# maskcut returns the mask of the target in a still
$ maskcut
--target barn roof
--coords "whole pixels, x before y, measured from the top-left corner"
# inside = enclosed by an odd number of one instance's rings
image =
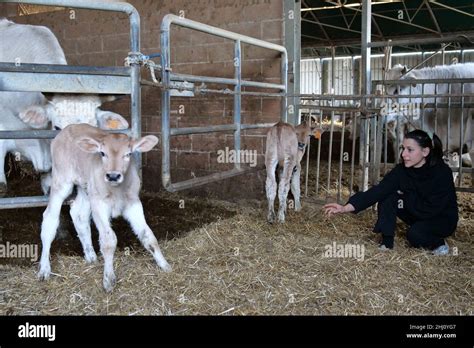
[[[412,39],[441,38],[448,38],[459,37],[462,41],[458,43],[453,43],[447,48],[474,48],[474,2],[469,0],[372,0],[372,41],[403,40],[409,39],[403,46],[394,48],[394,52],[440,49],[441,43],[427,44],[420,40]],[[362,11],[361,0],[341,0],[333,1],[311,0],[301,0],[301,36],[302,56],[330,56],[330,47],[336,46],[336,54],[360,54]]]

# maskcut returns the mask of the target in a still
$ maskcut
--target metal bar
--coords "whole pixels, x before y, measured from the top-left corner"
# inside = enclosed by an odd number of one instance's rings
[[[372,6],[371,1],[365,0],[362,3],[362,21],[361,50],[361,96],[368,96],[371,92],[371,71],[370,67],[371,59],[371,48],[369,44],[371,41],[371,28]],[[369,173],[365,163],[368,162],[368,151],[369,147],[367,143],[369,140],[367,127],[364,127],[364,131],[362,132],[360,140],[363,141],[363,151],[361,152],[362,164],[362,178],[361,182],[362,190],[365,191],[368,189],[368,177]],[[367,107],[367,99],[363,98],[361,101],[361,106],[363,110]],[[368,124],[364,119],[364,124]],[[362,135],[366,135],[363,138]]]
[[[429,6],[429,2],[426,0],[424,0],[424,3],[426,6],[434,23],[439,35],[441,35],[441,29],[439,25],[435,15],[432,10],[430,4]]]
[[[328,40],[329,42],[333,42],[332,41],[328,35],[325,29],[324,30],[324,26],[321,25],[319,20],[313,11],[309,11],[310,15],[313,17],[317,24],[319,24],[321,30],[327,41]],[[309,7],[306,2],[307,1],[303,0],[302,2],[304,6]],[[302,19],[303,21],[303,18]]]
[[[6,131],[0,131],[0,139],[51,139],[55,137],[60,131],[54,130],[35,130],[27,129],[29,130]]]
[[[111,76],[130,76],[131,67],[106,67],[84,66],[55,65],[43,64],[38,64],[20,63],[22,64],[0,62],[0,71],[5,72],[14,72],[37,73],[46,73],[53,74],[55,73],[62,74],[106,75]]]
[[[166,88],[162,89],[162,127],[161,131],[162,149],[162,183],[165,189],[169,191],[172,187],[170,169],[170,90]],[[170,58],[169,35],[169,28],[161,29],[160,41],[161,47],[162,82],[165,88],[170,85],[171,79],[171,63]]]
[[[306,151],[306,157],[305,176],[305,192],[304,196],[307,197],[308,197],[308,184],[309,178],[308,180],[309,174],[309,168],[310,160],[309,162],[310,156],[310,148],[311,140],[312,139],[308,140],[308,143]],[[308,120],[310,127],[311,125],[312,117],[311,110],[309,114],[309,120]]]
[[[412,23],[401,20],[387,16],[376,13],[372,13],[372,16],[382,18],[388,20],[393,21],[418,28],[430,32],[437,34],[438,34],[436,31],[426,27]],[[349,9],[353,11],[362,12],[364,15],[364,5],[367,5],[365,0],[364,0],[362,6],[362,10],[361,10],[343,5],[342,6]]]
[[[237,169],[235,168],[229,171],[215,173],[207,176],[203,177],[196,178],[172,184],[171,183],[165,188],[170,192],[176,192],[182,190],[193,188],[204,185],[214,182],[240,175],[246,173],[250,173],[259,170],[254,168],[243,168]]]
[[[17,91],[34,92],[39,91],[53,93],[65,93],[120,94],[130,94],[133,77],[127,76],[88,75],[72,74],[57,74],[14,72],[0,72],[0,75],[2,83],[0,87],[2,91]]]
[[[238,81],[236,79],[212,77],[192,75],[175,73],[171,73],[171,81],[201,82],[206,83],[211,83],[231,85],[237,85]],[[281,84],[265,83],[254,81],[250,81],[242,80],[240,85],[247,87],[253,87],[273,89],[285,90],[285,85]],[[170,87],[173,87],[172,83]]]
[[[446,43],[448,44],[445,44],[438,50],[432,54],[427,58],[425,59],[421,62],[417,64],[408,70],[406,74],[422,65],[427,61],[434,57],[435,56],[440,52],[444,52],[444,49],[448,46],[452,44],[450,43]],[[443,58],[444,60],[444,55]],[[444,62],[443,63],[444,65]]]
[[[83,0],[79,1],[75,0],[0,0],[0,2],[13,3],[21,3],[51,6],[67,7],[74,8],[91,9],[109,11],[117,12],[121,12],[125,13],[129,15],[138,15],[135,8],[131,5],[127,3],[119,2],[114,3],[101,1],[95,1]]]
[[[329,195],[330,190],[331,186],[330,187],[331,181],[331,176],[332,156],[333,137],[334,131],[334,111],[332,111],[331,114],[330,138],[329,141],[328,162],[327,186],[327,192],[326,197],[330,196]]]
[[[375,151],[374,171],[374,180],[373,184],[377,184],[379,181],[381,168],[382,152],[383,132],[383,128],[385,123],[383,118],[379,115],[377,115],[375,119],[376,123],[376,131],[377,129],[376,136]]]
[[[191,20],[186,18],[182,18],[178,16],[171,14],[167,14],[163,19],[161,27],[161,30],[169,30],[171,24],[175,24],[184,27],[192,29],[209,34],[222,37],[236,41],[239,40],[244,43],[257,46],[268,49],[277,51],[281,53],[286,57],[287,53],[285,47],[247,36],[239,34],[219,28],[208,25]]]
[[[416,16],[422,7],[423,5],[423,3],[420,3],[419,7],[418,7],[413,16],[410,20],[413,21]],[[404,0],[403,3],[404,4],[405,4]],[[407,10],[407,14],[408,16],[408,12]]]
[[[444,36],[440,38],[431,38],[433,37],[419,38],[405,39],[382,41],[374,41],[368,44],[372,48],[391,46],[398,46],[407,45],[424,44],[439,43],[464,41],[468,40],[472,41],[474,38],[474,32],[468,32],[466,33],[462,33],[455,35],[450,35]]]
[[[240,40],[236,40],[234,48],[234,60],[235,74],[234,76],[238,83],[235,85],[234,92],[236,93],[234,96],[234,124],[235,128],[234,135],[234,148],[237,153],[239,153],[241,148],[241,131],[240,127],[241,123],[241,94],[240,96],[242,79],[241,58],[241,44]],[[235,161],[234,166],[236,170],[240,169],[240,161]]]
[[[4,198],[0,198],[0,205],[1,209],[13,209],[24,208],[43,207],[48,205],[49,196],[28,196],[26,197],[18,197]]]
[[[30,129],[26,130],[6,131],[0,131],[0,139],[52,139],[60,132],[57,130],[35,130]],[[107,132],[112,133],[121,133],[131,135],[131,130],[106,130]]]
[[[245,124],[241,125],[241,128],[242,130],[251,129],[265,128],[269,128],[275,125],[275,123],[263,123],[259,124]]]
[[[370,155],[369,169],[370,171],[370,180],[372,185],[376,184],[375,170],[376,166],[375,167],[377,148],[377,123],[375,117],[371,117],[370,120],[370,142],[371,146],[368,147],[368,148]]]
[[[429,2],[436,5],[449,9],[449,10],[457,12],[467,16],[474,17],[474,15],[472,14],[458,9],[433,0],[430,0]]]
[[[460,125],[460,143],[459,158],[460,158],[459,163],[459,187],[463,187],[463,176],[462,155],[462,150],[464,143],[464,98],[463,96],[461,100],[462,108],[461,106]],[[461,94],[463,93],[465,88],[465,84],[463,82],[461,85]],[[474,176],[472,172],[471,171],[471,180]],[[474,161],[473,157],[470,162]],[[468,117],[472,117],[472,116],[468,114]],[[472,133],[472,128],[471,130]],[[472,123],[471,126],[472,127]]]
[[[301,21],[322,26],[323,26],[344,31],[360,34],[362,32],[355,30],[332,25],[326,23],[316,22],[308,19],[302,18]]]
[[[341,199],[342,176],[343,170],[344,149],[344,135],[345,127],[342,127],[341,136],[340,148],[339,169],[339,174],[337,183],[337,202],[340,203]],[[344,126],[346,117],[346,113],[344,112],[342,117],[342,123]]]
[[[372,13],[371,6],[371,1],[363,1],[362,6],[362,25],[361,48],[361,75],[362,79],[361,84],[361,93],[363,97],[371,93],[371,87],[370,83],[371,79],[370,61],[371,57],[371,49],[369,43],[371,40],[371,17]],[[361,99],[361,105],[364,109],[367,105],[365,99]]]
[[[352,126],[352,139],[351,160],[351,170],[350,181],[349,196],[351,196],[353,192],[354,178],[355,155],[356,136],[357,126],[357,121],[356,117],[357,117],[352,111],[351,114],[351,118],[353,123]]]
[[[316,184],[315,191],[317,197],[319,190],[319,186],[320,168],[321,148],[322,138],[323,132],[321,132],[320,136],[318,139],[317,157],[316,172]],[[322,124],[322,114],[320,114],[319,120],[319,124]]]

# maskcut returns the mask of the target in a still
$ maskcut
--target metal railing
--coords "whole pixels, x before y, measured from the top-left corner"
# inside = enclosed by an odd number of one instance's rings
[[[318,201],[326,201],[328,197],[333,195],[340,203],[343,184],[345,178],[349,197],[354,191],[357,171],[359,171],[359,189],[366,190],[370,184],[378,184],[381,172],[385,173],[399,162],[399,149],[404,133],[404,126],[423,129],[436,133],[440,138],[446,151],[458,151],[456,165],[450,164],[455,177],[456,191],[467,192],[474,192],[474,169],[462,166],[462,151],[467,141],[472,140],[472,120],[469,119],[468,110],[474,108],[474,79],[470,79],[415,80],[421,91],[411,87],[410,94],[391,95],[379,93],[368,95],[299,95],[304,104],[299,105],[301,111],[316,118],[321,133],[329,133],[329,142],[327,156],[327,175],[325,184],[321,182],[322,155],[321,150],[321,138],[318,142],[315,168],[306,165],[305,195],[308,195],[308,170],[315,170],[316,181],[314,190]],[[418,108],[403,109],[396,118],[396,130],[390,129],[386,119],[388,113],[383,109],[390,111],[394,106],[397,100],[399,106],[408,103],[416,104]],[[335,140],[339,140],[333,132],[340,131],[340,154],[337,167],[337,177],[334,181],[332,154]],[[372,91],[376,91],[381,86],[411,85],[413,81],[372,81]],[[344,160],[343,151],[345,145],[344,132],[352,133],[352,145]],[[393,149],[394,163],[389,163],[388,150],[390,131],[400,136],[390,139],[394,144]],[[467,184],[462,180],[466,173],[471,173],[471,185]],[[356,141],[359,137],[359,158],[356,159]],[[431,90],[425,86],[430,85],[438,86]],[[443,84],[447,93],[441,93]],[[350,126],[346,125],[349,118],[352,122]],[[367,107],[361,107],[363,99]],[[466,139],[466,135],[471,135],[471,139]]]
[[[282,97],[281,107],[282,119],[287,121],[286,104],[288,62],[287,53],[285,47],[211,26],[169,14],[164,17],[161,27],[162,73],[162,183],[166,190],[173,192],[199,186],[245,173],[248,169],[241,168],[239,161],[235,161],[233,169],[187,180],[180,182],[172,183],[170,169],[170,136],[179,135],[228,131],[234,131],[234,151],[240,151],[241,145],[241,130],[245,129],[266,128],[274,124],[241,124],[241,95]],[[234,78],[225,78],[187,75],[172,72],[171,66],[170,29],[172,24],[234,41]],[[200,127],[176,128],[170,128],[170,112],[171,94],[170,90],[175,89],[178,82],[199,82],[233,86],[233,91],[225,91],[225,94],[234,95],[234,124],[218,125]],[[280,52],[281,56],[281,84],[266,83],[242,80],[242,66],[241,47],[242,43]],[[242,91],[242,87],[251,87],[263,89],[273,89],[279,91],[276,93],[267,93]]]
[[[18,67],[13,63],[0,63],[0,91],[33,91],[71,93],[125,94],[131,95],[131,129],[127,132],[134,137],[139,137],[141,133],[140,66],[138,59],[133,59],[140,55],[140,18],[136,9],[128,3],[117,3],[85,0],[81,1],[69,0],[0,0],[0,2],[13,3],[22,3],[73,8],[119,12],[127,14],[130,22],[130,50],[129,57],[131,62],[130,67],[84,67],[61,65],[33,64],[22,64]],[[48,196],[32,196],[24,197],[0,198],[0,209],[46,206],[48,202]],[[53,138],[57,132],[48,130],[25,130],[21,131],[0,131],[0,139],[38,139]]]

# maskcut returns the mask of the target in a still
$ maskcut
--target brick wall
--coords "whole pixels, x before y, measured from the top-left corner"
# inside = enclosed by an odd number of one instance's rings
[[[279,44],[283,43],[283,4],[281,0],[163,0],[159,1],[138,0],[129,2],[139,11],[141,18],[141,51],[146,54],[160,52],[160,25],[164,15],[171,13],[242,34]],[[71,65],[122,66],[129,49],[129,28],[128,19],[125,15],[101,11],[69,10],[12,18],[16,22],[48,26],[57,36]],[[208,76],[233,77],[233,42],[187,29],[171,26],[172,68],[174,72]],[[217,162],[217,151],[233,147],[233,136],[232,132],[171,137],[171,165],[173,182],[228,169],[233,165]],[[171,109],[171,127],[201,126],[233,123],[233,97],[218,95],[203,95],[192,98],[172,98]],[[243,79],[280,83],[280,60],[275,52],[242,44]],[[213,194],[227,198],[234,196],[245,197],[262,197],[264,190],[264,174],[260,172],[226,180],[217,184],[190,191],[193,194]],[[280,101],[275,98],[266,98],[243,96],[242,101],[242,122],[247,123],[274,122],[280,118]],[[142,129],[144,134],[159,134],[161,130],[161,93],[158,88],[142,87]],[[161,147],[144,155],[144,187],[148,190],[161,190]],[[256,150],[258,154],[257,167],[264,168],[264,130],[242,131],[242,149]],[[106,104],[103,108],[115,111],[129,117],[130,113],[129,97],[125,97],[119,101]],[[150,79],[144,70],[142,77]],[[243,184],[247,190],[241,190]]]

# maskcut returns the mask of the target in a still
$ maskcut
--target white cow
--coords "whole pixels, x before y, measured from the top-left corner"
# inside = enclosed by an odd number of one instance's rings
[[[85,123],[97,127],[104,129],[128,129],[128,122],[122,116],[116,113],[99,109],[103,102],[115,100],[114,96],[106,96],[102,97],[95,95],[54,95],[51,100],[44,103],[33,105],[20,112],[19,117],[22,121],[32,127],[41,129],[47,126],[51,122],[53,129],[60,130],[71,124]]]
[[[70,213],[83,248],[87,262],[97,261],[91,241],[90,218],[91,214],[99,233],[100,248],[104,258],[104,270],[103,285],[106,291],[111,291],[115,283],[115,276],[113,266],[113,257],[117,242],[116,236],[110,225],[110,219],[122,215],[131,225],[134,232],[147,250],[152,253],[157,264],[165,271],[171,271],[171,267],[163,257],[154,234],[146,223],[141,202],[139,198],[140,182],[137,166],[132,154],[136,152],[148,152],[158,143],[158,139],[151,135],[135,140],[123,134],[111,134],[85,124],[66,126],[52,142],[51,148],[53,164],[51,192],[48,206],[44,213],[41,231],[42,249],[39,274],[39,279],[48,279],[51,272],[49,256],[51,243],[54,239],[59,222],[59,215],[62,204],[75,185],[77,189],[77,196],[71,206]]]
[[[312,130],[306,120],[296,127],[280,121],[267,131],[265,161],[267,175],[266,182],[266,192],[268,203],[268,212],[267,219],[270,223],[274,223],[275,219],[274,202],[277,191],[277,184],[275,174],[277,167],[279,167],[279,179],[278,190],[279,202],[278,221],[284,224],[287,205],[286,201],[291,185],[291,191],[294,197],[295,203],[294,207],[296,212],[301,210],[300,195],[300,186],[301,160],[305,152]]]
[[[415,80],[426,79],[447,79],[474,78],[474,63],[468,63],[445,66],[438,66],[409,71],[403,65],[397,65],[388,71],[386,76],[386,80],[410,80],[411,84],[400,85],[399,91],[396,86],[388,86],[387,93],[393,95],[399,94],[405,96],[398,99],[399,105],[408,105],[413,106],[431,104],[435,104],[435,98],[409,98],[409,95],[422,94],[461,94],[461,84],[451,84],[451,91],[447,84],[438,84],[435,91],[435,84],[425,84],[424,88]],[[472,129],[472,118],[474,114],[474,107],[465,107],[462,111],[459,107],[451,109],[451,128],[448,140],[447,128],[449,115],[447,108],[424,108],[423,129],[431,133],[435,132],[435,126],[437,122],[436,132],[442,141],[446,151],[450,152],[457,151],[461,152],[460,145],[461,115],[464,129],[462,146],[466,146],[469,153],[462,156],[466,161],[472,165],[471,159],[474,155],[474,141]],[[421,128],[422,112],[409,114],[413,109],[408,108],[402,112],[388,112],[385,122],[395,124],[400,121],[400,128],[405,131],[411,128]],[[474,83],[464,83],[464,94],[474,93]],[[437,97],[437,103],[448,104],[448,97]],[[465,104],[474,103],[474,97],[464,97]],[[460,103],[461,97],[451,97],[451,104]],[[395,135],[401,139],[404,134]]]
[[[61,129],[69,124],[78,123],[86,123],[106,129],[128,129],[128,122],[121,116],[112,112],[99,110],[99,106],[105,101],[112,100],[112,97],[101,97],[94,95],[55,95],[50,102],[40,92],[0,92],[0,130],[46,129],[51,121],[53,129]],[[14,23],[5,19],[0,19],[0,62],[6,62],[44,64],[56,64],[63,65],[67,64],[63,51],[57,39],[47,27],[19,24]],[[6,185],[4,166],[4,158],[8,152],[18,152],[25,158],[32,161],[36,170],[44,172],[51,171],[51,159],[49,151],[49,140],[28,139],[26,140],[0,140],[0,184]],[[43,191],[47,191],[47,185],[43,184]]]
[[[46,27],[16,24],[5,19],[0,19],[0,62],[18,63],[54,64],[65,65],[66,61],[63,51],[53,33]],[[49,141],[36,139],[16,140],[0,139],[0,186],[6,187],[6,180],[4,167],[5,157],[8,152],[19,152],[22,158],[30,160],[37,171],[46,172],[51,169],[51,160],[49,152]],[[18,118],[20,112],[31,105],[44,103],[45,99],[41,93],[37,92],[0,92],[0,130],[24,130],[32,129]]]

